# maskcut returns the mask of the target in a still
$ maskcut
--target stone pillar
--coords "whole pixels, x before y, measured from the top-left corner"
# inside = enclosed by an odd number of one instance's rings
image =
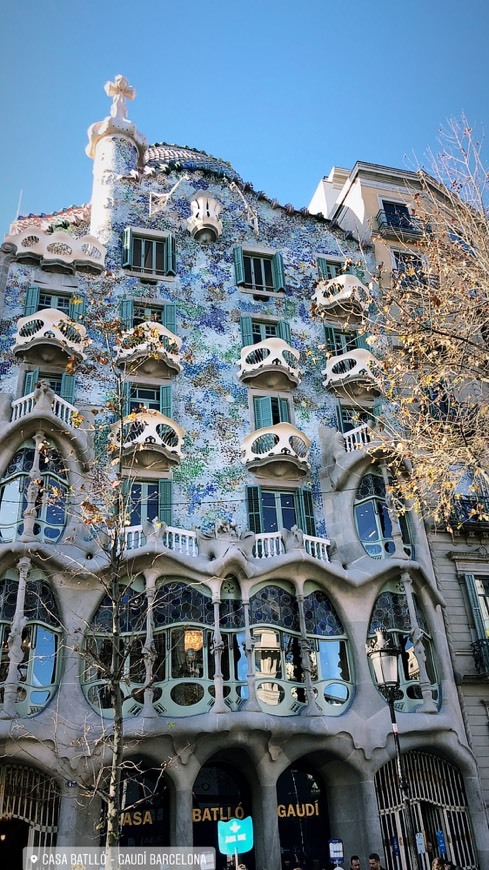
[[[306,712],[310,715],[322,715],[321,711],[316,701],[314,690],[312,683],[311,668],[311,644],[307,636],[306,625],[304,611],[304,594],[300,592],[297,596],[301,637],[300,643],[301,651],[301,662],[305,677],[305,687],[307,702]]]
[[[175,793],[174,820],[175,818],[174,833],[171,837],[172,845],[191,847],[193,844],[193,836],[192,813],[193,804],[192,795],[192,787],[188,786],[181,788],[176,788]]]
[[[153,718],[158,716],[153,706],[153,699],[154,695],[153,684],[153,670],[156,657],[156,653],[154,639],[154,603],[156,590],[155,581],[156,581],[155,572],[148,570],[145,574],[146,617],[146,634],[143,649],[143,657],[145,665],[145,681],[144,698],[142,716],[146,718]]]
[[[260,870],[281,870],[281,855],[277,808],[277,796],[275,784],[262,783],[261,788],[261,812],[255,823],[256,867]]]
[[[224,685],[221,660],[224,647],[224,642],[220,630],[220,598],[218,594],[213,596],[214,618],[214,630],[212,644],[212,651],[214,658],[214,682],[215,698],[212,710],[213,713],[223,713],[230,712],[224,700]]]
[[[426,665],[426,655],[423,640],[423,633],[418,622],[414,601],[411,576],[407,570],[401,574],[401,580],[404,586],[409,611],[411,627],[410,637],[413,643],[414,650],[419,668],[419,682],[423,699],[422,712],[433,714],[437,712],[437,707],[433,700],[431,684],[428,675]]]
[[[245,623],[245,634],[244,649],[246,654],[248,667],[247,680],[248,694],[248,698],[243,707],[247,712],[260,712],[260,708],[256,693],[256,687],[254,665],[254,643],[251,633],[249,617],[249,600],[243,597],[243,607]]]
[[[7,677],[5,681],[3,708],[0,714],[0,718],[13,718],[16,714],[16,708],[17,692],[19,684],[19,669],[24,657],[24,651],[22,647],[22,635],[26,620],[24,614],[26,588],[27,580],[31,566],[31,560],[27,557],[23,557],[17,562],[18,572],[18,587],[15,611],[10,628],[8,639],[8,655],[9,661]]]
[[[80,798],[78,786],[69,786],[64,783],[61,790],[58,820],[58,830],[55,844],[59,847],[79,845],[75,841],[75,833],[79,828],[84,826],[79,824],[78,819],[80,811]],[[91,845],[97,845],[94,841]]]

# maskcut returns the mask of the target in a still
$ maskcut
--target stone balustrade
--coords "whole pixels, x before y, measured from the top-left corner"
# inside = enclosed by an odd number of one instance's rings
[[[121,338],[121,342],[116,351],[116,360],[120,365],[139,366],[147,373],[149,368],[151,372],[161,363],[177,373],[181,371],[181,356],[180,352],[182,340],[161,324],[153,321],[146,321],[124,332]]]
[[[374,357],[369,350],[361,348],[355,348],[343,354],[330,357],[327,362],[326,369],[321,373],[326,376],[323,385],[327,388],[338,390],[345,386],[355,385],[359,388],[365,387],[370,390],[379,393],[378,382],[375,371],[377,363]]]
[[[15,245],[16,249],[15,259],[20,262],[25,262],[29,264],[38,264],[47,271],[63,267],[68,271],[80,270],[93,274],[99,274],[104,269],[106,252],[106,248],[93,236],[87,235],[76,238],[66,231],[60,230],[49,233],[35,226],[29,226],[18,234],[6,236],[5,241]]]
[[[319,314],[342,315],[354,314],[360,316],[368,304],[368,289],[357,276],[350,274],[341,274],[327,281],[319,281],[313,299]]]
[[[371,426],[366,423],[362,423],[362,424],[342,434],[344,439],[345,449],[346,452],[350,452],[361,449],[370,443],[372,436]]]
[[[86,343],[86,330],[84,326],[72,320],[63,312],[57,309],[47,308],[19,318],[17,322],[17,331],[14,336],[13,350],[15,354],[20,355],[42,345],[50,345],[54,351],[61,351],[69,356],[75,356],[80,360],[85,358],[84,350]],[[45,354],[40,355],[45,358]]]
[[[170,526],[157,521],[149,522],[145,524],[127,527],[125,531],[125,545],[127,550],[134,550],[145,546],[149,540],[159,541],[162,545],[176,553],[186,556],[195,557],[199,556],[198,537],[197,532]],[[303,550],[312,557],[323,562],[330,562],[327,548],[331,542],[326,539],[304,534],[299,531],[299,537],[295,539],[293,548],[289,546],[282,531],[270,533],[255,534],[252,554],[253,558],[261,560],[279,557],[291,549]]]
[[[80,418],[76,408],[68,402],[57,395],[46,385],[42,384],[32,392],[12,402],[11,405],[12,410],[11,417],[11,421],[14,422],[26,416],[35,411],[44,413],[47,411],[54,414],[62,423],[73,428],[78,428]]]
[[[270,337],[258,343],[246,346],[241,350],[240,369],[239,375],[244,384],[252,381],[258,385],[279,388],[284,381],[295,387],[300,381],[300,370],[297,364],[300,354],[281,338],[275,337]]]
[[[122,447],[123,451],[136,451],[141,454],[146,453],[146,459],[142,456],[135,459],[136,464],[145,465],[147,461],[152,467],[156,467],[157,459],[151,457],[159,454],[167,460],[169,464],[179,463],[183,457],[182,450],[184,431],[179,425],[158,411],[152,410],[148,410],[140,412],[132,413],[112,425],[110,440],[116,448]]]
[[[311,443],[307,436],[290,423],[284,422],[256,430],[245,437],[241,446],[241,458],[243,463],[251,469],[258,469],[267,465],[267,471],[277,477],[284,478],[300,475],[304,476],[309,469],[308,455]]]

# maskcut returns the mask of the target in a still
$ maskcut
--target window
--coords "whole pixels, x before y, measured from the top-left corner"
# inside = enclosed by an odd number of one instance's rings
[[[408,208],[404,203],[384,201],[382,202],[385,221],[389,227],[400,229],[414,229],[413,221]]]
[[[248,486],[247,491],[247,499],[250,530],[256,533],[272,533],[284,528],[291,529],[295,524],[307,534],[315,537],[315,523],[313,510],[312,493],[308,490],[302,489],[291,491],[284,491],[263,489],[259,486]]]
[[[129,299],[123,299],[120,304],[120,316],[127,329],[137,326],[144,322],[155,322],[163,325],[171,332],[176,333],[176,306],[172,303],[167,303],[159,305],[148,302]]]
[[[290,412],[288,400],[284,398],[265,396],[267,397],[255,397],[253,399],[253,405],[255,424],[255,428],[259,429],[275,425],[282,422],[290,422]]]
[[[278,252],[271,254],[256,253],[243,251],[241,247],[235,247],[234,252],[235,278],[237,285],[253,291],[261,291],[269,293],[285,291],[285,279],[282,255]]]
[[[139,527],[148,522],[159,521],[171,526],[172,518],[172,481],[167,479],[158,480],[135,480],[130,484],[128,510],[130,528]]]
[[[246,316],[241,316],[240,321],[242,344],[243,347],[259,343],[269,338],[278,337],[289,343],[291,342],[291,336],[290,327],[287,321],[266,321]]]
[[[346,433],[351,431],[362,425],[373,421],[375,417],[374,411],[360,408],[361,407],[348,407],[338,404],[337,409],[338,426],[341,432]]]
[[[41,540],[53,543],[60,538],[66,522],[66,504],[68,488],[67,476],[61,458],[53,445],[48,445],[41,451],[35,449],[34,441],[26,441],[14,455],[8,466],[0,483],[0,541],[9,542],[17,539],[24,531],[24,515],[28,506],[35,510],[35,519],[32,532]],[[39,469],[35,469],[38,461]]]
[[[471,603],[477,637],[481,639],[489,638],[489,576],[479,576],[468,573],[464,575],[470,602]]]
[[[30,315],[36,313],[37,311],[51,308],[56,309],[65,314],[75,321],[79,321],[85,312],[85,300],[80,296],[76,294],[68,294],[60,293],[46,289],[42,289],[37,286],[30,286],[27,291],[24,306],[24,316]]]
[[[414,627],[411,622],[408,602],[405,591],[398,591],[400,587],[387,584],[378,596],[373,609],[367,637],[373,639],[375,632],[380,630],[389,636],[401,651],[399,666],[400,694],[396,702],[396,708],[405,712],[415,712],[423,700],[420,684],[420,666],[418,658],[421,654],[425,661],[426,675],[431,685],[433,699],[436,703],[439,698],[439,690],[433,652],[432,640],[422,611],[414,594],[413,601],[416,617],[416,621],[421,633],[420,639],[413,643],[412,634]]]
[[[122,266],[147,277],[172,276],[176,274],[176,262],[175,239],[169,234],[153,234],[149,231],[140,231],[129,228],[124,231]]]
[[[326,350],[332,355],[337,356],[347,353],[355,349],[360,348],[368,349],[368,346],[365,335],[352,331],[343,331],[328,325],[324,325]]]
[[[158,411],[166,416],[171,418],[172,410],[171,386],[141,384],[141,383],[124,382],[123,386],[124,392],[124,401],[123,416],[127,416],[129,413],[141,411],[149,409]]]
[[[18,713],[25,716],[36,714],[47,704],[54,694],[57,686],[59,645],[61,636],[61,628],[57,613],[57,606],[49,585],[43,579],[29,579],[26,584],[23,614],[24,624],[21,637],[19,653],[21,657],[17,667],[18,682],[15,705]],[[16,613],[19,583],[11,570],[6,579],[0,580],[0,704],[4,701],[5,684],[9,676],[10,662],[8,652],[11,646],[15,647],[16,639],[9,637],[11,624]]]
[[[318,257],[317,260],[318,275],[320,280],[330,280],[340,275],[345,274],[345,263],[342,261],[332,260],[322,257]]]
[[[69,375],[65,372],[53,372],[45,371],[38,368],[26,372],[24,378],[23,395],[27,396],[35,390],[37,384],[42,381],[47,382],[56,395],[63,399],[68,403],[73,404],[75,395],[75,375]]]
[[[395,552],[395,545],[393,537],[393,527],[387,504],[387,497],[384,479],[380,471],[372,468],[362,479],[356,493],[354,511],[358,535],[363,547],[370,556],[377,559],[387,558]],[[407,515],[399,515],[399,522],[405,553],[414,559],[414,548],[411,543],[411,538]]]
[[[407,287],[426,283],[425,270],[425,265],[423,259],[419,255],[406,251],[398,251],[394,250],[393,252],[395,267],[394,277],[397,277],[401,285]]]

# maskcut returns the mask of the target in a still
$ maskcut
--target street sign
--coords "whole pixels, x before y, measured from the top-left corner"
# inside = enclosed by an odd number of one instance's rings
[[[340,839],[329,839],[329,853],[331,862],[339,864],[343,861],[344,856],[343,845],[343,841]]]
[[[223,821],[218,821],[218,847],[220,852],[227,855],[241,854],[250,851],[253,847],[253,826],[252,819],[250,816],[243,819],[239,819],[233,818],[227,822]]]

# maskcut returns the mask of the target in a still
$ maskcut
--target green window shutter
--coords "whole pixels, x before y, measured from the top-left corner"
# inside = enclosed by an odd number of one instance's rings
[[[25,373],[24,383],[23,388],[23,394],[24,396],[28,395],[34,391],[35,385],[39,379],[39,368],[34,369],[36,370],[29,371]]]
[[[486,629],[480,605],[477,587],[477,580],[473,574],[465,573],[464,577],[473,614],[475,627],[478,639],[482,639],[486,637]]]
[[[290,422],[290,408],[289,403],[287,399],[279,398],[279,410],[280,422]]]
[[[336,348],[335,331],[333,327],[325,324],[324,328],[324,332],[326,348],[327,351],[334,354],[336,353]]]
[[[75,388],[75,375],[70,375],[63,371],[61,382],[61,398],[70,403],[70,404],[74,404]]]
[[[318,275],[320,280],[329,280],[330,276],[328,267],[328,263],[326,259],[322,257],[318,257],[317,260]]]
[[[132,263],[133,232],[131,228],[125,228],[123,238],[122,263],[122,267],[130,267]]]
[[[124,299],[120,301],[119,306],[120,318],[123,322],[126,328],[129,329],[132,327],[133,321],[133,315],[134,305],[133,300],[129,299]]]
[[[281,253],[277,252],[272,259],[272,270],[274,287],[275,291],[280,291],[285,290],[285,275],[284,270],[283,259]]]
[[[130,414],[131,383],[128,381],[122,381],[120,385],[121,389],[121,417],[123,418]]]
[[[165,250],[165,275],[176,275],[176,245],[174,236],[170,234],[166,237]]]
[[[169,330],[176,335],[176,305],[173,303],[165,303],[163,310],[163,325]]]
[[[286,321],[279,321],[277,324],[277,335],[285,341],[291,344],[291,332],[289,323]]]
[[[365,349],[366,350],[370,350],[370,348],[367,342],[368,335],[366,334],[357,334],[356,340],[356,344],[357,348]]]
[[[251,316],[247,316],[243,315],[240,319],[241,332],[242,344],[243,347],[253,344],[252,320]]]
[[[75,293],[70,300],[69,307],[69,317],[74,321],[80,321],[81,317],[85,314],[86,305],[85,303],[85,299],[79,295]]]
[[[270,426],[273,424],[272,419],[271,397],[254,397],[253,402],[255,422],[255,428],[258,429]]]
[[[240,285],[245,283],[244,260],[243,251],[241,247],[235,247],[233,252],[234,256],[235,280],[236,284]]]
[[[315,523],[313,507],[312,495],[309,490],[297,490],[294,496],[296,513],[296,521],[299,528],[304,532],[309,535],[315,536]]]
[[[340,432],[344,432],[344,422],[341,403],[338,399],[336,406],[336,412],[338,428]]]
[[[162,479],[158,481],[158,517],[160,521],[170,525],[172,524],[172,481],[167,479]]]
[[[40,292],[39,287],[35,286],[29,286],[26,292],[26,296],[24,306],[24,316],[34,314],[38,309]]]
[[[172,398],[171,385],[167,386],[160,386],[160,412],[170,419],[172,418]]]
[[[246,486],[246,494],[248,513],[249,529],[256,534],[260,534],[263,528],[262,513],[261,486]]]

